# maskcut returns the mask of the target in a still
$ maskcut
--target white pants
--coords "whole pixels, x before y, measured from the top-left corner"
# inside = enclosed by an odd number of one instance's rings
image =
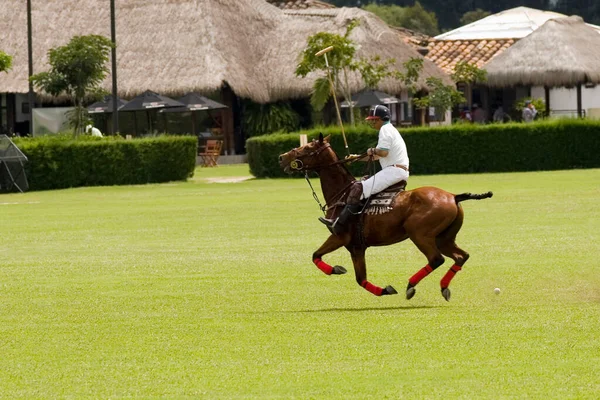
[[[378,193],[392,185],[404,180],[408,180],[409,175],[408,171],[398,167],[392,166],[388,166],[366,180],[362,182],[363,188],[363,193],[360,199],[364,199]]]

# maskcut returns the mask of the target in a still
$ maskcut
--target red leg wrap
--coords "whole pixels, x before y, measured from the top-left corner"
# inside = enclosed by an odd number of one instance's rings
[[[440,282],[441,288],[443,289],[448,287],[451,281],[454,277],[456,273],[462,269],[463,268],[455,264],[448,271],[444,276]]]
[[[361,286],[370,292],[377,296],[381,296],[384,289],[375,285],[374,285],[366,280],[364,280],[361,284]]]
[[[426,265],[409,279],[409,283],[414,286],[419,283],[419,282],[433,271],[432,267],[428,265]]]
[[[323,272],[328,275],[331,275],[333,270],[333,267],[328,264],[324,262],[319,258],[313,260],[314,264]]]

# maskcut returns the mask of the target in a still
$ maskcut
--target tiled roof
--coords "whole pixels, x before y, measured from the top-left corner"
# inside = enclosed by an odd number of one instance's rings
[[[335,6],[326,2],[318,0],[265,0],[268,2],[282,9],[290,9],[297,10],[311,8],[335,8]]]
[[[426,47],[432,38],[428,35],[405,28],[401,27],[396,27],[390,26],[390,28],[397,32],[400,36],[404,42],[416,48],[422,48]]]
[[[436,64],[436,65],[449,74],[453,73],[455,65],[461,61],[467,62],[481,68],[495,56],[511,46],[516,42],[516,39],[496,39],[488,40],[482,39],[480,40],[431,40],[428,45],[429,53],[425,56]]]

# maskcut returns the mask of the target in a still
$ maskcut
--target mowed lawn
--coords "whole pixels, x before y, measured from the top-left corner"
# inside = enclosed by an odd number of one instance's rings
[[[401,294],[377,298],[356,284],[349,255],[343,248],[325,258],[325,262],[347,266],[348,275],[327,277],[311,263],[311,254],[329,234],[316,218],[321,214],[304,179],[251,180],[235,183],[209,183],[208,178],[249,176],[247,165],[200,169],[189,182],[141,186],[83,188],[0,196],[0,219],[2,230],[0,273],[0,398],[195,398],[218,399],[505,399],[600,399],[600,169],[532,173],[412,176],[408,187],[434,185],[456,193],[494,191],[493,199],[464,202],[465,222],[457,241],[472,257],[451,284],[452,300],[447,303],[440,294],[439,280],[452,264],[450,260],[419,284],[416,296],[408,302],[403,295],[408,278],[427,263],[411,242],[367,250],[368,279],[380,286],[393,285]]]

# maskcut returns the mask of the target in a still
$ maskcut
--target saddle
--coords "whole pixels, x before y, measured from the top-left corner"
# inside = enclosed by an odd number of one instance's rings
[[[392,209],[391,205],[398,194],[405,191],[406,186],[407,182],[403,180],[395,184],[372,196],[367,200],[367,204],[363,212],[370,215],[376,215],[383,214],[388,212]]]

